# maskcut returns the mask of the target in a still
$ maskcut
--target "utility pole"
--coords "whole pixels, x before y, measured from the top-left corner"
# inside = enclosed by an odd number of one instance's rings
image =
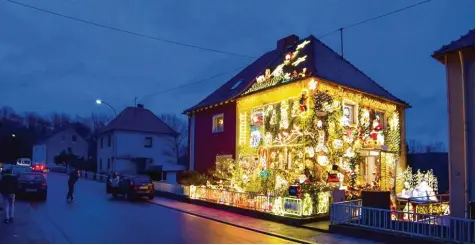
[[[344,56],[344,51],[343,36],[343,28],[338,29],[340,30],[341,46],[341,55],[343,59]]]
[[[134,106],[137,107],[137,103],[138,97],[134,97]]]

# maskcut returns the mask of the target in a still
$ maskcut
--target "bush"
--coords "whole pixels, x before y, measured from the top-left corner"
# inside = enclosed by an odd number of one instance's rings
[[[178,180],[179,184],[184,185],[194,185],[198,186],[202,185],[206,185],[208,178],[206,175],[198,173],[198,172],[191,170],[193,171],[185,171],[180,173],[179,176]]]

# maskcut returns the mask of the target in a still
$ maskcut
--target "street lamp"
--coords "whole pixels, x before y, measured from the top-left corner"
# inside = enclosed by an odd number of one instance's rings
[[[112,135],[113,139],[113,146],[112,144],[113,150],[113,154],[112,167],[113,172],[115,168],[116,152],[116,135],[115,133]],[[95,103],[99,105],[104,104],[110,107],[113,111],[115,115],[115,117],[117,117],[117,113],[115,109],[109,104],[99,99],[97,99]]]
[[[12,137],[15,138],[17,136],[14,134],[12,134]]]
[[[109,104],[99,99],[97,99],[96,101],[96,105],[97,104],[99,105],[104,104],[110,107],[113,111],[116,117],[117,117],[117,113],[115,109]]]

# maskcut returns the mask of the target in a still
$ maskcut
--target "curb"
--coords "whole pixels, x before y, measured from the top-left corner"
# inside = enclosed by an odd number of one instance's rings
[[[152,201],[147,201],[147,202],[155,205],[160,206],[177,211],[202,218],[214,221],[232,226],[252,231],[263,234],[272,236],[283,239],[302,244],[314,244],[314,242],[302,240],[282,235],[271,232],[261,230],[243,226],[239,225],[229,222],[213,218],[207,216],[194,213],[184,210],[176,208],[162,204],[156,203]]]

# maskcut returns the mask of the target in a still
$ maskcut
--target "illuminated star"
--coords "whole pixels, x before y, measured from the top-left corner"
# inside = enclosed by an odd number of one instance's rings
[[[309,40],[305,40],[304,42],[298,45],[296,49],[298,50],[303,48],[308,44],[311,42]]]
[[[315,90],[317,87],[317,83],[313,78],[309,83],[309,89],[311,90]]]
[[[306,56],[298,58],[295,62],[292,63],[293,66],[298,66],[298,65],[306,60],[307,54]]]

